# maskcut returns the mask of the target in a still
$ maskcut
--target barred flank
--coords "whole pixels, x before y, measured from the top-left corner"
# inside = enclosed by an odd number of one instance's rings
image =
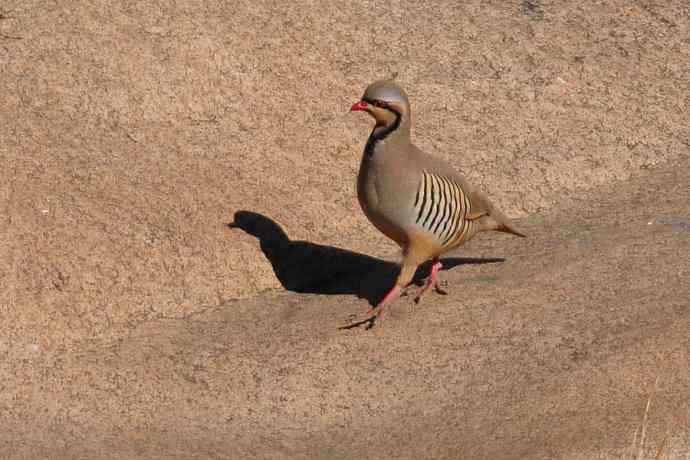
[[[466,216],[470,211],[470,201],[464,190],[450,178],[424,172],[416,193],[414,205],[417,215],[415,222],[437,237],[442,243],[443,247],[453,246],[462,242],[467,236],[475,233],[476,222],[467,220]]]

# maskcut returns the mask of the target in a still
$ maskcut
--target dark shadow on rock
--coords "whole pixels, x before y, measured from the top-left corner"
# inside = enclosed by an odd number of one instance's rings
[[[232,229],[240,229],[258,238],[263,252],[271,264],[278,279],[284,288],[295,292],[331,295],[338,294],[352,294],[365,299],[373,306],[377,304],[394,283],[399,270],[397,264],[366,255],[335,247],[316,244],[305,241],[292,241],[281,227],[274,221],[267,217],[257,213],[242,210],[235,213],[233,222],[227,225]],[[442,262],[445,270],[464,264],[479,264],[501,262],[505,260],[501,258],[444,258]],[[418,269],[413,282],[419,284],[429,273],[431,263],[426,263]]]

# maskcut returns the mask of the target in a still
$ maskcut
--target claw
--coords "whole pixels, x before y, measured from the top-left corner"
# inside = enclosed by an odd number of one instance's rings
[[[439,283],[437,282],[434,286],[435,292],[441,295],[447,295],[448,293],[447,291],[441,288]]]

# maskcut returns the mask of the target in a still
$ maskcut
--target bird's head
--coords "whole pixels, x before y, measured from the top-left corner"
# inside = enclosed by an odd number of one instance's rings
[[[360,101],[351,106],[351,111],[364,111],[370,114],[376,121],[377,127],[392,127],[401,123],[408,124],[410,115],[410,107],[408,98],[403,89],[392,80],[380,80],[369,85],[366,90]]]

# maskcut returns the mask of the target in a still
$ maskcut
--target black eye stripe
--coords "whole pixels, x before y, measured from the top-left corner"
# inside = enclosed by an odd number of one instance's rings
[[[366,98],[361,99],[368,103],[377,107],[385,108],[389,108],[388,103],[384,102],[384,101]]]

